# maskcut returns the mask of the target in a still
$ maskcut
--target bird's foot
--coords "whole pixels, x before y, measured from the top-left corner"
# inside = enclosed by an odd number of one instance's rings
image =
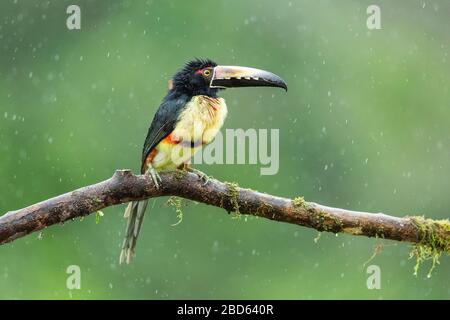
[[[146,171],[146,175],[151,177],[154,184],[156,188],[156,189],[160,189],[160,188],[162,181],[162,180],[158,172],[152,167],[151,167]]]
[[[203,185],[205,185],[212,179],[208,175],[201,171],[197,169],[193,168],[189,166],[185,166],[184,169],[185,170],[187,171],[195,174],[204,182]]]

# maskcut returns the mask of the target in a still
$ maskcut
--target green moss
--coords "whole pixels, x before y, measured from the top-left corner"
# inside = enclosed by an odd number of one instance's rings
[[[310,205],[303,197],[297,197],[292,200],[293,206],[297,208],[302,208],[308,211],[311,215],[311,220],[313,227],[319,231],[319,232],[324,231],[338,233],[343,231],[343,223],[341,219],[329,213],[322,210],[319,210]]]
[[[178,180],[179,180],[183,179],[186,175],[187,174],[187,170],[183,170],[177,169],[175,174],[175,178]]]
[[[95,219],[95,223],[98,224],[99,224],[100,220],[100,218],[104,216],[104,213],[102,211],[98,210],[96,213]]]
[[[428,260],[433,261],[428,273],[428,277],[431,277],[432,272],[439,262],[439,259],[443,253],[450,253],[450,223],[448,219],[442,220],[425,219],[425,217],[415,216],[409,218],[417,229],[419,234],[419,241],[413,247],[410,253],[410,258],[416,258],[416,263],[414,269],[414,275],[417,275],[422,263]]]
[[[303,196],[300,196],[295,198],[292,201],[293,206],[297,208],[302,208],[306,210],[312,214],[316,214],[316,210],[305,200]]]
[[[379,226],[376,232],[376,237],[379,238],[384,238],[384,231],[385,231],[383,226]]]
[[[239,196],[239,186],[237,183],[233,182],[225,182],[226,185],[228,190],[228,197],[233,207],[233,218],[238,218],[238,220],[241,216],[239,208],[238,198]]]
[[[267,215],[274,214],[276,211],[274,207],[271,204],[264,202],[257,207],[256,212],[255,211],[256,216],[263,215]]]
[[[167,200],[167,205],[174,207],[178,221],[174,224],[171,225],[174,226],[175,226],[181,223],[183,219],[182,203],[182,199],[178,197],[172,196]]]
[[[315,214],[313,218],[313,222],[315,227],[318,231],[326,231],[330,232],[337,233],[341,232],[343,228],[343,222],[337,217],[331,214],[321,210],[319,211],[315,211]]]
[[[355,234],[364,234],[370,237],[383,238],[385,238],[385,234],[384,236],[385,231],[383,226],[381,225],[365,225],[367,226],[360,227],[361,233],[352,233]],[[360,230],[355,229],[355,231],[357,231],[358,232]]]
[[[298,196],[300,197],[295,197],[292,201],[292,202],[295,208],[296,207],[304,207],[306,203],[304,199],[304,197],[302,197]]]

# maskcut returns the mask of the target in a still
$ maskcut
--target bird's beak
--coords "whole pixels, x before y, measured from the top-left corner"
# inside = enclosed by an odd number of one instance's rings
[[[213,70],[213,75],[210,84],[210,88],[220,88],[243,87],[255,87],[260,86],[279,87],[285,89],[287,92],[287,84],[282,78],[270,72],[254,68],[235,66],[216,66]]]

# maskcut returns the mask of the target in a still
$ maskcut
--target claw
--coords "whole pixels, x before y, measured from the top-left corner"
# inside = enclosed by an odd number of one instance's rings
[[[199,170],[195,169],[191,167],[189,167],[188,170],[189,171],[195,174],[204,182],[203,185],[204,187],[210,181],[210,177],[206,174]]]
[[[146,172],[147,175],[150,175],[154,184],[156,188],[156,189],[160,189],[160,183],[162,183],[162,180],[160,176],[156,170],[152,167],[150,167]]]

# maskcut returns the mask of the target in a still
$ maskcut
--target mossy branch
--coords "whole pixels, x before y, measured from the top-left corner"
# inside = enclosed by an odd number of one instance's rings
[[[179,171],[162,173],[162,187],[157,191],[149,177],[142,175],[134,175],[128,170],[118,170],[110,179],[41,202],[19,210],[10,212],[0,217],[0,245],[55,224],[61,223],[96,212],[106,207],[135,200],[164,196],[176,196],[223,208],[228,212],[258,216],[272,220],[294,224],[322,231],[388,239],[414,243],[412,253],[417,259],[418,263],[425,259],[433,259],[434,265],[441,254],[450,252],[450,224],[448,220],[434,220],[421,217],[395,217],[380,213],[372,213],[353,211],[325,206],[307,201],[301,197],[290,199],[275,196],[240,187],[234,183],[225,183],[211,178],[207,184],[195,174]]]

